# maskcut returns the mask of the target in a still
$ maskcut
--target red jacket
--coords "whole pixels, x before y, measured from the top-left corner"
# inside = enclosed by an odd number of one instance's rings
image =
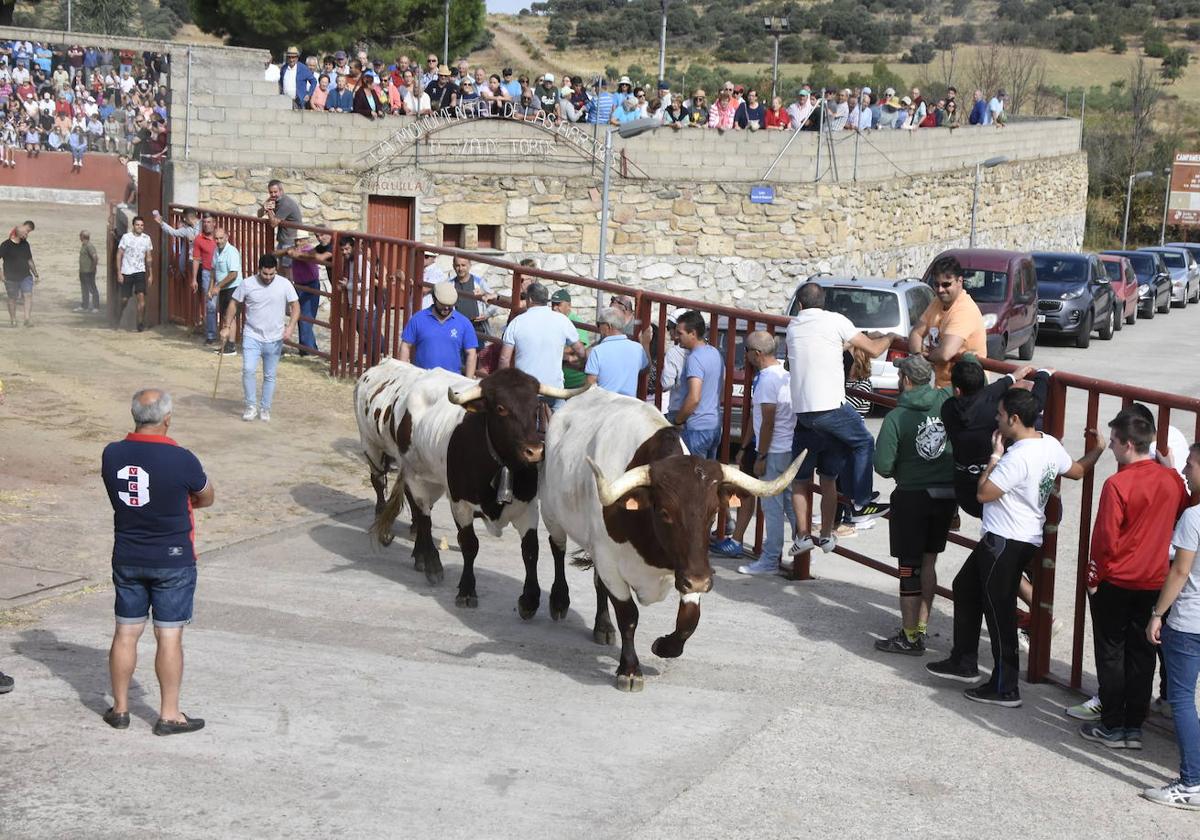
[[[1130,590],[1157,590],[1163,585],[1168,570],[1171,539],[1176,520],[1189,503],[1189,497],[1183,481],[1175,470],[1148,459],[1124,466],[1104,483],[1093,530],[1088,569],[1088,587],[1095,587],[1105,581]]]

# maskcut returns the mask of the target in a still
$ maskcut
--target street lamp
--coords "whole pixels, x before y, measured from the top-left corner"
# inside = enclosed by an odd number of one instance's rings
[[[599,263],[597,271],[597,280],[601,282],[605,281],[611,168],[612,156],[612,139],[614,131],[623,138],[630,138],[662,128],[664,124],[653,118],[643,118],[624,123],[618,126],[607,126],[605,138],[599,249]],[[602,291],[597,289],[597,315],[602,305]]]
[[[1133,183],[1148,178],[1153,177],[1153,171],[1143,171],[1131,175],[1128,180],[1124,219],[1124,223],[1122,241],[1122,250],[1126,249],[1127,245],[1127,236],[1128,232],[1132,189]]]
[[[1167,220],[1171,183],[1172,168],[1169,167],[1163,170],[1166,181],[1164,196],[1164,204],[1160,234],[1160,247],[1165,245],[1165,232]]]
[[[772,99],[776,96],[777,92],[779,53],[780,38],[789,31],[789,19],[785,17],[763,17],[764,29],[774,37],[774,50],[772,76]]]
[[[975,247],[976,237],[976,223],[978,199],[981,181],[981,169],[986,168],[991,168],[1009,161],[1008,156],[996,156],[975,164],[975,172],[973,198],[971,210],[969,247]]]
[[[444,29],[443,52],[443,64],[449,67],[448,50],[449,18],[450,16],[450,0],[445,0],[444,7]]]

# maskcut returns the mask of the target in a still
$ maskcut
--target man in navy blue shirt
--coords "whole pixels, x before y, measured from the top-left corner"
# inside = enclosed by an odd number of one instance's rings
[[[155,735],[182,734],[203,728],[204,721],[181,714],[178,701],[183,668],[182,630],[191,621],[196,580],[193,509],[212,505],[215,492],[196,456],[167,437],[173,403],[167,391],[147,389],[135,393],[131,404],[136,431],[105,447],[102,459],[102,477],[114,511],[114,545],[112,557],[116,625],[109,660],[114,702],[103,718],[113,728],[124,729],[129,725],[128,688],[136,666],[138,641],[152,613],[157,649],[155,666],[160,685],[160,716],[153,729]]]
[[[403,330],[399,359],[425,369],[440,368],[472,378],[475,373],[478,341],[474,327],[469,319],[454,308],[459,296],[452,282],[440,282],[434,286],[432,306],[415,313]]]

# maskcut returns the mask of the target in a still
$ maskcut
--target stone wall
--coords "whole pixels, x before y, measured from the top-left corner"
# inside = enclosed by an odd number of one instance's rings
[[[607,277],[623,282],[766,311],[779,311],[797,280],[814,272],[887,276],[920,275],[936,252],[969,242],[973,169],[863,184],[802,184],[777,186],[774,204],[753,204],[744,185],[623,182],[613,185]],[[352,173],[311,170],[241,169],[202,169],[199,178],[199,205],[253,215],[269,177],[280,177],[304,209],[308,221],[342,229],[366,229],[366,196],[389,185],[403,184],[416,203],[418,239],[440,244],[444,224],[466,224],[469,248],[474,224],[501,224],[501,250],[512,258],[535,257],[542,268],[595,277],[598,251],[600,196],[592,178],[515,175],[438,177],[407,170],[365,179]],[[1086,194],[1086,157],[1078,152],[1048,161],[1015,162],[983,171],[977,219],[978,246],[1021,249],[1078,250],[1082,243]]]

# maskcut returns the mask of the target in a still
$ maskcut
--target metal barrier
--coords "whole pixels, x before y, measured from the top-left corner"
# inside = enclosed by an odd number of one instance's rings
[[[329,350],[314,353],[327,361],[332,376],[357,376],[385,355],[397,356],[404,324],[422,306],[424,254],[460,256],[510,273],[509,295],[494,302],[515,316],[523,310],[520,293],[526,280],[538,280],[558,287],[587,289],[599,304],[602,293],[633,298],[637,337],[646,329],[652,329],[651,370],[661,370],[666,352],[668,311],[677,308],[697,310],[705,316],[711,344],[721,350],[726,372],[723,384],[721,458],[727,462],[735,445],[735,414],[739,433],[751,422],[750,392],[741,366],[741,340],[753,330],[783,331],[790,319],[517,264],[490,256],[390,237],[287,224],[315,233],[333,254],[327,270],[331,289],[316,292],[329,301],[329,320],[303,317],[309,324],[329,330]],[[1094,491],[1094,472],[1082,480],[1070,674],[1064,679],[1050,672],[1051,634],[1059,530],[1063,513],[1058,483],[1048,508],[1044,544],[1035,557],[1027,676],[1032,681],[1049,680],[1076,690],[1082,686],[1086,574]],[[1044,416],[1045,431],[1063,440],[1069,400],[1086,397],[1086,429],[1097,429],[1101,399],[1113,402],[1111,414],[1136,400],[1157,409],[1159,449],[1164,449],[1173,411],[1194,414],[1193,430],[1200,439],[1200,400],[1056,371],[1051,380]],[[218,225],[224,227],[243,257],[243,274],[255,273],[259,255],[274,251],[277,232],[263,219],[214,212]],[[178,240],[172,240],[174,247],[169,290],[171,318],[190,326],[203,317],[203,309],[180,269]],[[896,578],[900,576],[893,560],[874,558],[838,545],[836,554]],[[639,380],[639,396],[665,409],[662,381],[643,371]],[[809,555],[797,556],[791,578],[809,579]],[[1002,374],[1017,368],[1006,362],[982,360],[985,369]],[[948,541],[969,550],[978,542],[951,531]],[[896,400],[880,394],[865,394],[878,405],[890,408]],[[755,548],[761,546],[763,522],[760,515],[756,524]],[[171,205],[172,222],[177,224],[182,206]],[[908,352],[898,343],[889,356]],[[594,325],[580,321],[578,328],[594,331]],[[939,594],[952,599],[951,591],[939,587]],[[717,524],[719,534],[726,514],[722,512]],[[347,251],[341,246],[350,238],[354,245]],[[287,345],[300,349],[295,339]],[[487,335],[489,344],[500,340]]]

